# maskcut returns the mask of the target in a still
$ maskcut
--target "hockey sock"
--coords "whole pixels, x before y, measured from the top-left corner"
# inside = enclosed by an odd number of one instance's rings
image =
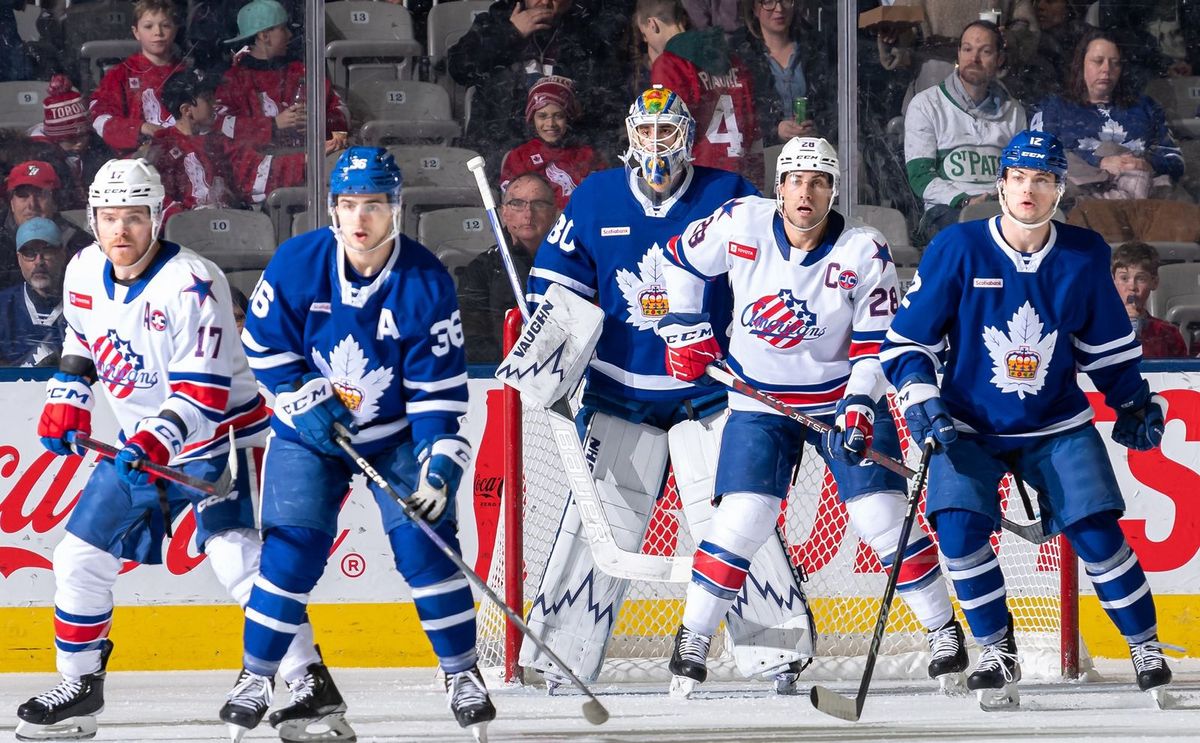
[[[255,580],[245,611],[244,640],[244,667],[260,675],[273,676],[300,626],[307,621],[306,610],[310,592],[321,576],[333,539],[332,535],[316,529],[289,526],[274,528],[267,532],[262,551],[260,574]]]
[[[937,548],[930,536],[914,523],[897,580],[897,590],[906,604],[926,629],[933,630],[944,626],[954,615],[946,584],[939,565]],[[890,569],[894,561],[906,508],[906,495],[895,491],[883,491],[860,496],[846,503],[851,524],[860,537],[876,552],[886,569]]]
[[[988,645],[999,641],[1007,631],[1009,613],[1006,604],[1006,593],[1004,579],[997,556],[990,542],[992,518],[975,512],[958,509],[939,511],[936,516],[936,530],[941,550],[946,559],[948,574],[954,585],[956,594],[973,635],[980,645]]]
[[[1119,527],[1117,513],[1112,511],[1089,516],[1066,527],[1064,533],[1083,562],[1102,606],[1120,632],[1130,644],[1145,642],[1157,634],[1156,610],[1151,590],[1139,561]]]
[[[444,671],[452,674],[470,669],[476,662],[476,612],[469,582],[443,552],[414,524],[403,523],[390,531],[388,535],[395,557],[396,567],[411,587],[413,599],[421,624]],[[459,549],[455,523],[447,518],[436,527],[436,531],[457,553]]]
[[[119,559],[68,532],[54,550],[53,565],[55,580],[55,610],[54,621],[57,670],[66,678],[73,680],[101,669],[100,649],[110,629],[113,609],[112,587],[120,570],[121,564]]]
[[[753,556],[774,531],[781,507],[778,497],[755,493],[735,492],[724,495],[708,526],[708,537],[699,543],[694,559],[692,579],[688,586],[683,623],[690,631],[709,636],[714,634],[721,619],[743,587]]]

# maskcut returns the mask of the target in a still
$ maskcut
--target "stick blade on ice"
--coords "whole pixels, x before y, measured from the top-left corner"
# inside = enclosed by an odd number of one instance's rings
[[[822,686],[817,685],[812,688],[810,694],[810,699],[814,707],[819,711],[831,716],[853,722],[859,721],[861,709],[856,698],[849,698]]]
[[[593,698],[584,703],[582,710],[585,718],[588,722],[594,725],[601,725],[607,722],[609,718],[609,714],[607,710],[597,699]]]

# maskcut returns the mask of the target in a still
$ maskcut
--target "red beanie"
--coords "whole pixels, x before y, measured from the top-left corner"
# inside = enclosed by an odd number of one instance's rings
[[[70,80],[64,74],[55,74],[51,79],[43,105],[44,111],[43,133],[47,139],[56,140],[70,139],[87,131],[89,127],[87,112],[79,92],[74,89]]]
[[[561,107],[567,115],[568,119],[574,119],[576,112],[576,106],[573,80],[560,76],[550,76],[539,79],[529,90],[525,113],[527,122],[532,122],[534,113],[549,104],[555,104]]]

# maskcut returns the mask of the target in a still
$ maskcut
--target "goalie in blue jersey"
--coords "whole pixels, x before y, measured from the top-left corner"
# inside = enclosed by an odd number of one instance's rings
[[[1035,487],[1045,531],[1063,533],[1082,560],[1103,607],[1129,644],[1139,689],[1153,691],[1157,701],[1172,677],[1158,640],[1154,601],[1145,574],[1117,522],[1126,507],[1087,399],[1076,381],[1077,372],[1086,372],[1118,416],[1111,437],[1121,445],[1142,451],[1160,445],[1167,405],[1138,374],[1141,350],[1109,274],[1110,248],[1097,233],[1052,220],[1064,188],[1067,164],[1061,143],[1052,134],[1024,130],[1002,152],[997,183],[1002,216],[954,225],[939,233],[926,250],[915,279],[886,338],[881,357],[887,378],[899,389],[900,405],[918,442],[932,436],[939,445],[930,467],[927,509],[964,614],[983,653],[967,681],[986,709],[1019,704],[1016,686],[1021,674],[1002,570],[988,538],[1001,525],[997,484],[1007,471]],[[940,390],[934,374],[945,363]]]

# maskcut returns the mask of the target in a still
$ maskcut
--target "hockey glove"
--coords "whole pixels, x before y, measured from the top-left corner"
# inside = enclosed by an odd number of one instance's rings
[[[334,439],[334,423],[340,423],[353,433],[357,430],[351,412],[335,394],[328,379],[317,374],[311,373],[304,376],[299,385],[285,384],[277,387],[274,412],[281,422],[294,429],[305,444],[327,456],[338,456],[342,451]]]
[[[861,463],[865,452],[871,445],[873,438],[874,402],[868,395],[857,394],[844,397],[838,404],[834,426],[824,434],[824,444],[828,454],[836,460],[849,465],[857,465]]]
[[[899,407],[907,422],[913,439],[921,446],[931,436],[934,440],[937,448],[944,448],[957,439],[957,432],[954,427],[952,419],[940,396],[940,391],[933,379],[923,374],[912,374],[901,384],[897,399]]]
[[[37,433],[44,447],[55,454],[63,456],[73,453],[67,441],[68,434],[74,432],[91,435],[91,411],[94,406],[94,393],[84,377],[57,371],[47,385],[46,401],[38,423]]]
[[[1124,447],[1140,451],[1150,450],[1160,445],[1163,434],[1167,409],[1167,401],[1162,396],[1151,393],[1147,383],[1143,382],[1135,395],[1128,401],[1118,407],[1116,420],[1111,436],[1113,440]]]
[[[420,517],[428,523],[435,523],[445,511],[449,497],[453,497],[457,491],[465,470],[470,461],[472,453],[469,442],[461,436],[449,435],[435,438],[433,443],[420,442],[417,459],[421,466],[417,487],[407,501]]]
[[[167,417],[153,416],[145,418],[139,422],[133,436],[126,440],[125,446],[116,455],[115,462],[117,475],[120,480],[131,486],[140,486],[152,482],[155,478],[141,468],[141,462],[147,461],[160,465],[167,465],[172,457],[182,452],[185,433],[176,422]]]
[[[679,380],[691,382],[703,377],[707,366],[721,357],[721,351],[705,313],[672,313],[663,316],[658,323],[656,331],[666,344],[666,367],[669,374]]]

